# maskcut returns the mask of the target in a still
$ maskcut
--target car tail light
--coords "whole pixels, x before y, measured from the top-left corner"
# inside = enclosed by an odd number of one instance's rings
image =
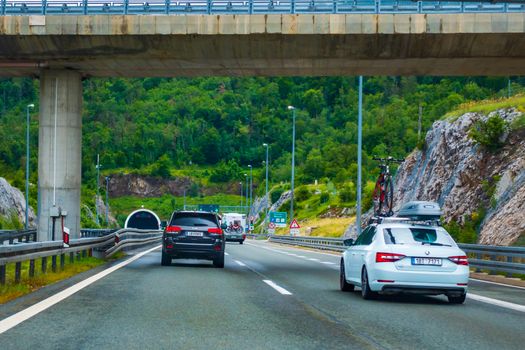
[[[167,226],[166,231],[167,232],[173,233],[177,233],[182,231],[181,227],[177,226]]]
[[[377,252],[376,255],[376,262],[394,262],[402,259],[405,258],[405,255],[401,254],[391,253],[381,252]]]
[[[466,256],[452,256],[448,258],[451,261],[457,264],[458,265],[463,265],[467,266],[469,265],[468,261],[468,257]]]
[[[246,238],[246,234],[244,234],[242,236],[244,240]]]
[[[221,235],[222,233],[223,235],[223,232],[221,228],[208,228],[208,233],[217,234]]]
[[[214,250],[216,251],[220,251],[221,250],[221,246],[214,246]]]
[[[172,249],[173,248],[173,244],[169,244],[165,246],[167,247],[165,248],[169,249]]]

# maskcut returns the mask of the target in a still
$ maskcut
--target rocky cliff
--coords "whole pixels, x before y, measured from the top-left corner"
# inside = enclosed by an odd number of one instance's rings
[[[460,225],[476,216],[484,215],[480,227],[478,242],[485,244],[508,245],[517,240],[525,231],[525,130],[522,128],[503,135],[504,146],[497,151],[490,151],[475,143],[468,135],[473,124],[479,120],[485,120],[496,113],[509,123],[522,114],[514,109],[496,111],[486,115],[475,113],[468,113],[454,120],[442,120],[435,122],[426,136],[425,149],[411,153],[397,172],[394,187],[395,211],[403,203],[412,200],[428,200],[438,202],[444,210],[444,222],[457,221]]]
[[[4,178],[0,177],[0,216],[7,218],[11,216],[11,215],[15,215],[22,224],[25,223],[25,204],[26,206],[25,198],[23,194],[20,190],[16,188],[11,186]],[[29,227],[36,227],[36,217],[34,211],[30,206],[28,214],[29,222]]]

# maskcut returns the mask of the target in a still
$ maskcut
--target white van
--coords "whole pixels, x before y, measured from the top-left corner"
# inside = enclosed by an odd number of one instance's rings
[[[243,244],[246,237],[245,231],[246,215],[237,213],[224,213],[222,216],[222,223],[228,227],[224,230],[224,234],[227,241],[234,241]]]

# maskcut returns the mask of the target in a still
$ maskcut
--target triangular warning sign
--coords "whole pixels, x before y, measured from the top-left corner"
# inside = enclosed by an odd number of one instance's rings
[[[290,225],[289,228],[292,229],[299,229],[300,227],[297,221],[295,220],[297,219],[293,219],[293,220]]]

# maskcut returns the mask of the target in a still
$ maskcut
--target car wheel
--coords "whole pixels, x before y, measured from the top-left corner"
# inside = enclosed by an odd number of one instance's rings
[[[218,268],[224,268],[224,255],[222,255],[222,256],[213,260],[213,265]]]
[[[238,244],[241,244],[242,246],[243,242],[242,240],[238,242],[240,243]]]
[[[170,256],[163,252],[162,251],[161,264],[163,266],[170,266],[172,260]]]
[[[373,299],[377,296],[377,292],[373,292],[370,288],[369,283],[366,267],[364,267],[362,271],[361,280],[361,288],[362,292],[361,293],[363,298],[367,300]]]
[[[354,285],[349,283],[346,281],[345,272],[344,263],[343,259],[341,259],[340,270],[340,287],[341,291],[348,292],[353,291],[355,287]]]
[[[449,303],[454,304],[463,304],[465,301],[466,297],[466,293],[459,296],[447,296]]]

